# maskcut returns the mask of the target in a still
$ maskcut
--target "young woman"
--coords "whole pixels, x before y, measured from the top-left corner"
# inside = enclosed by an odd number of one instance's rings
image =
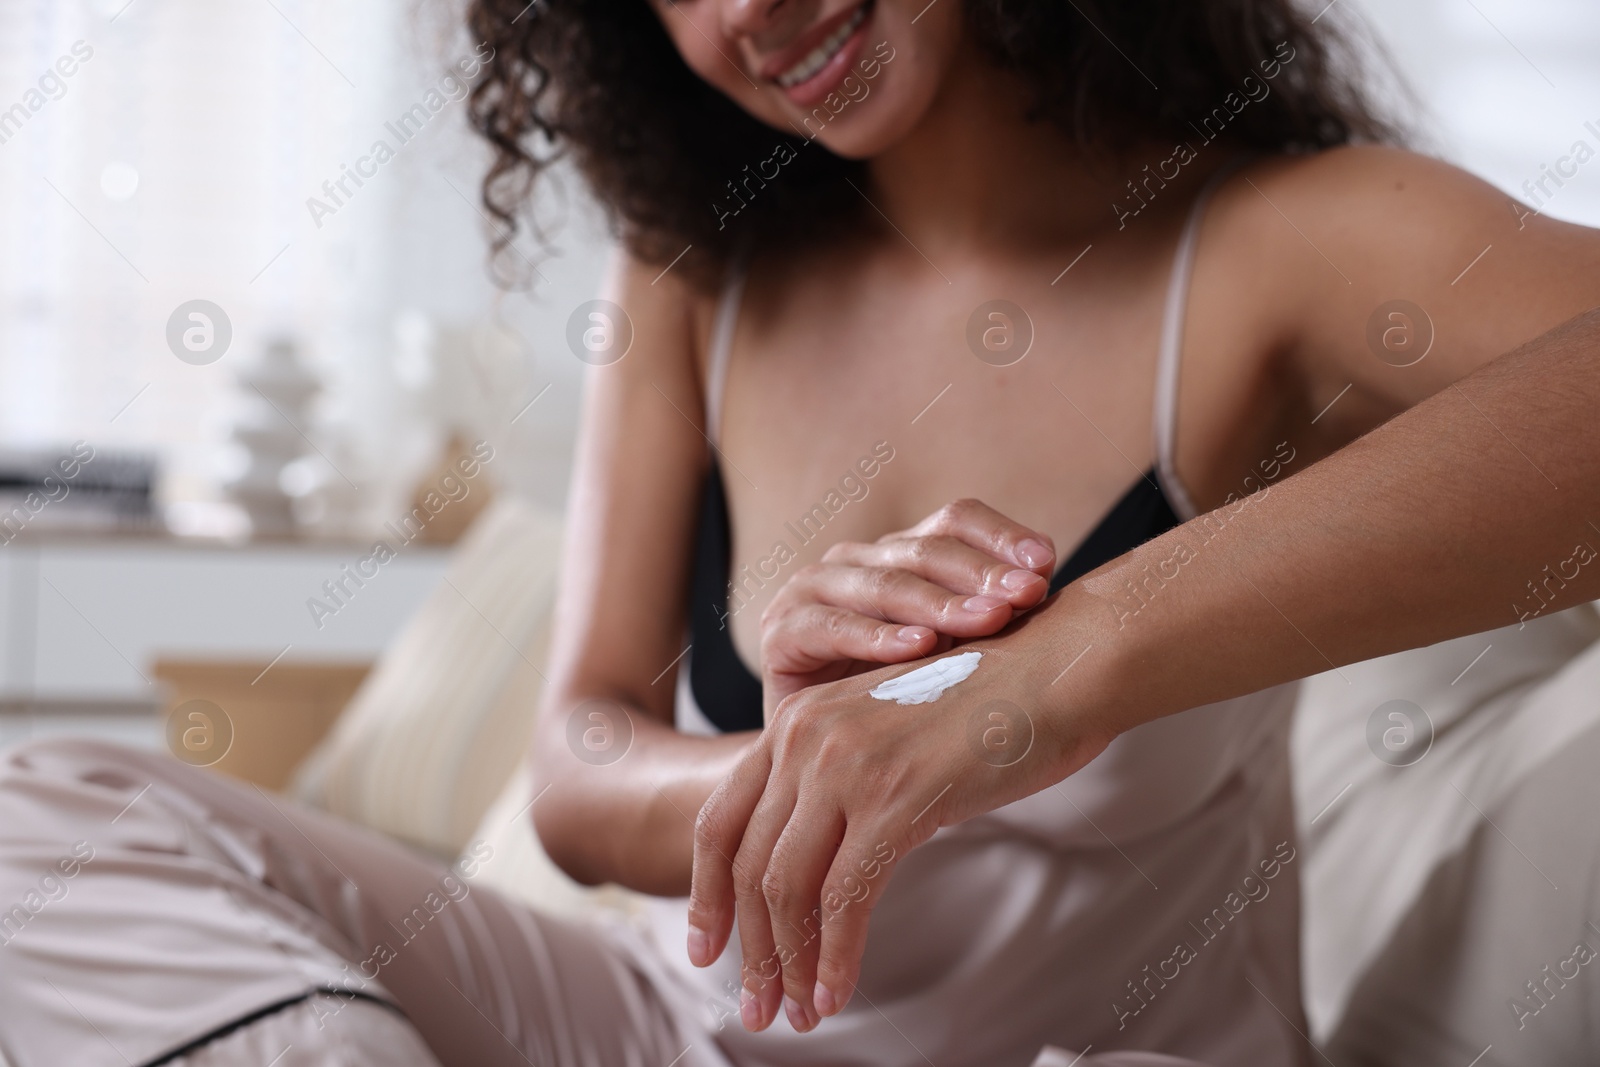
[[[579,354],[592,362],[551,682],[533,757],[541,793],[532,815],[548,852],[580,881],[619,883],[663,898],[642,929],[574,928],[516,907],[350,828],[169,762],[85,743],[18,749],[0,776],[0,890],[22,892],[73,842],[71,890],[16,935],[0,960],[0,1002],[29,1009],[0,1025],[5,1054],[19,1064],[218,1057],[291,1045],[349,1062],[419,1056],[417,1034],[443,1063],[1028,1064],[1046,1044],[1093,1054],[1136,1049],[1214,1063],[1307,1063],[1298,985],[1296,861],[1284,744],[1291,679],[1326,665],[1429,635],[1438,615],[1380,637],[1330,638],[1297,630],[1294,576],[1325,567],[1345,575],[1363,515],[1295,513],[1297,473],[1497,357],[1584,312],[1600,298],[1600,237],[1532,214],[1450,166],[1377,144],[1386,132],[1338,72],[1327,25],[1285,0],[1028,5],[1002,0],[664,0],[648,4],[476,0],[471,25],[496,52],[473,115],[499,151],[488,202],[510,219],[552,145],[572,154],[625,240],[604,304],[578,310]],[[1382,516],[1416,474],[1401,454],[1345,489]],[[952,650],[935,685],[870,690]],[[621,759],[599,759],[583,741],[592,725],[632,738]],[[1435,566],[1410,527],[1387,568]],[[395,944],[387,932],[425,898],[435,918]]]

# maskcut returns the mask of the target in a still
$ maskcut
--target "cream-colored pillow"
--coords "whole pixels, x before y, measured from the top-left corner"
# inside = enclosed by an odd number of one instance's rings
[[[576,919],[610,911],[631,915],[640,912],[643,897],[613,884],[589,888],[572,880],[554,864],[543,850],[533,826],[529,808],[534,795],[525,763],[517,770],[472,836],[473,855],[480,860],[474,884],[485,884],[544,913]]]
[[[457,856],[526,753],[542,687],[543,660],[560,559],[560,521],[522,502],[500,497],[483,513],[458,545],[443,580],[388,649],[328,735],[299,767],[288,790],[295,798],[419,846],[445,859]]]

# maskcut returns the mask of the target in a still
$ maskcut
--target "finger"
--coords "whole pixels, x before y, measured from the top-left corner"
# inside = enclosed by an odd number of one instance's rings
[[[731,932],[736,910],[732,860],[740,848],[747,825],[763,793],[771,770],[770,744],[764,736],[720,785],[699,812],[695,825],[691,890],[689,906],[688,957],[696,967],[708,966],[721,956]]]
[[[1048,536],[1016,522],[980,501],[963,498],[946,505],[903,534],[892,534],[888,537],[942,535],[952,536],[999,559],[1009,560],[1042,576],[1048,576],[1055,560],[1054,544]]]
[[[1001,629],[1014,616],[1011,604],[1005,598],[953,591],[905,569],[894,567],[856,566],[844,564],[819,564],[808,569],[792,590],[784,590],[784,604],[773,612],[781,623],[784,615],[811,604],[829,605],[886,622],[923,627],[961,637],[987,636]],[[1043,580],[1030,573],[1029,578],[1043,586]]]
[[[774,775],[751,817],[732,866],[741,956],[740,1020],[749,1032],[764,1030],[776,1017],[783,996],[782,963],[766,903],[765,883],[773,848],[794,811],[794,793],[780,788]]]
[[[903,663],[932,654],[939,636],[933,625],[905,625],[884,622],[846,609],[823,604],[806,604],[788,610],[782,619],[763,631],[761,656],[764,671],[771,676],[809,674],[841,661],[854,660],[879,664]],[[1000,631],[1013,615],[1010,607],[1000,602],[981,613],[974,612],[960,622],[943,624],[962,638],[982,637]]]
[[[1050,569],[1041,574],[996,557],[955,537],[944,535],[900,536],[875,543],[842,542],[830,547],[823,557],[823,564],[841,564],[857,568],[892,568],[906,571],[953,593],[989,596],[1006,600],[1017,608],[1030,608],[1044,599],[1048,592]]]
[[[762,663],[765,670],[780,673],[807,673],[846,659],[887,664],[906,662],[927,655],[938,638],[932,627],[888,622],[847,608],[815,603],[805,603],[789,609],[762,632]]]
[[[827,815],[811,810],[801,803],[774,846],[764,885],[767,907],[772,920],[774,939],[780,950],[785,1010],[795,1031],[807,1032],[821,1021],[814,1008],[814,989],[823,915],[820,905],[822,888],[845,832],[844,816],[834,808]]]
[[[840,1012],[853,994],[858,980],[871,912],[880,898],[902,849],[910,846],[892,844],[886,834],[850,827],[835,855],[820,896],[823,917],[812,1007],[821,1018]]]

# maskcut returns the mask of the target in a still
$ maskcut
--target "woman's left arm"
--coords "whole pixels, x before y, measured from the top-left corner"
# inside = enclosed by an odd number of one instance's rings
[[[1457,170],[1399,153],[1360,149],[1247,175],[1261,204],[1247,248],[1258,314],[1239,323],[1302,372],[1310,393],[1358,389],[1370,408],[1411,409],[1271,489],[1190,522],[1081,579],[997,638],[968,645],[985,653],[975,675],[933,704],[902,706],[870,698],[869,690],[903,666],[814,687],[788,698],[778,719],[703,809],[697,826],[691,923],[704,934],[694,963],[706,965],[721,953],[738,912],[747,986],[769,1024],[781,993],[832,1015],[852,994],[871,909],[892,874],[893,861],[937,830],[1031,794],[1082,768],[1117,735],[1143,722],[1337,666],[1517,621],[1510,607],[1546,564],[1579,563],[1549,595],[1548,611],[1600,596],[1600,562],[1574,554],[1573,543],[1600,545],[1600,313],[1579,314],[1600,305],[1600,234],[1535,216]],[[1132,616],[1115,593],[1144,570],[1176,560],[1180,575]],[[1410,301],[1433,325],[1421,359],[1388,329],[1415,330],[1421,319],[1388,320],[1388,301]],[[997,710],[1011,731],[1001,760],[978,744]]]

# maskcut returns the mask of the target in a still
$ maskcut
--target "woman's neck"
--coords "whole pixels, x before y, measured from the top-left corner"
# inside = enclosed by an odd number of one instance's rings
[[[1086,239],[1116,222],[1114,206],[1119,200],[1118,168],[1103,160],[1093,163],[1052,122],[1025,118],[1029,101],[1025,88],[969,48],[957,60],[922,121],[890,149],[869,161],[870,187],[864,191],[876,209],[912,243],[937,260],[936,251],[979,253],[1079,238]]]

